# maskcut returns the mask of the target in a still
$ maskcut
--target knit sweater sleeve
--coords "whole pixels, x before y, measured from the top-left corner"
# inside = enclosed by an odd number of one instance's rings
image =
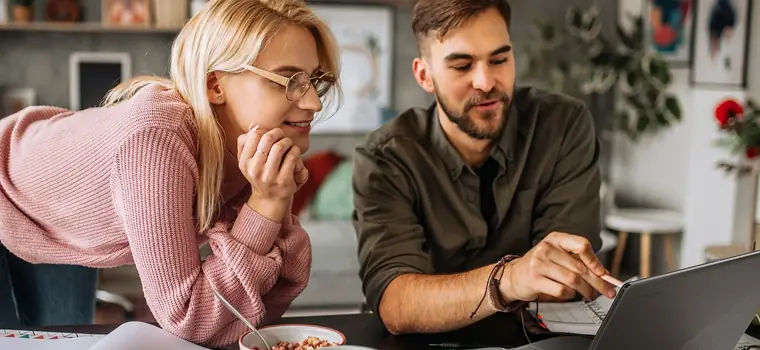
[[[197,166],[190,148],[176,132],[158,127],[137,132],[122,144],[118,152],[113,181],[115,204],[122,218],[132,255],[142,283],[147,303],[160,326],[174,335],[196,343],[216,347],[234,343],[248,329],[213,296],[212,285],[254,324],[260,324],[265,317],[275,317],[267,312],[272,304],[272,313],[280,314],[305,287],[308,279],[311,258],[308,236],[294,220],[270,221],[244,204],[233,224],[219,223],[207,232],[213,254],[201,263],[198,250],[193,214]]]

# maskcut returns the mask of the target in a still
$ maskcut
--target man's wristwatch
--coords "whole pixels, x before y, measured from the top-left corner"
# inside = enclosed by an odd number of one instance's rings
[[[495,311],[507,313],[520,309],[527,305],[528,303],[524,301],[516,301],[509,303],[506,302],[500,292],[499,287],[506,268],[506,264],[520,257],[516,255],[507,255],[502,257],[496,265],[489,278],[489,282],[488,295],[489,303]]]

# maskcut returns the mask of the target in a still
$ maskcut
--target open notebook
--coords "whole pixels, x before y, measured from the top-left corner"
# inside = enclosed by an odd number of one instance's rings
[[[540,325],[547,328],[550,332],[595,335],[615,299],[610,299],[605,296],[600,296],[596,299],[589,302],[584,301],[553,303],[544,302],[540,303],[530,303],[528,310],[536,319]],[[639,279],[635,277],[625,281],[627,282]]]

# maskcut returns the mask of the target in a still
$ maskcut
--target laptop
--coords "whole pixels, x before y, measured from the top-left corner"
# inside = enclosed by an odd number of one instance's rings
[[[717,350],[730,350],[735,348],[760,306],[760,250],[737,256],[707,263],[648,278],[624,283],[594,338],[583,336],[563,336],[539,341],[512,349],[529,350],[611,350],[672,349],[690,350],[694,349]]]

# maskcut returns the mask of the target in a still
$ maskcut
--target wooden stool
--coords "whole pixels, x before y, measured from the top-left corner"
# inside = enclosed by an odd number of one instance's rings
[[[612,272],[613,277],[619,277],[623,254],[629,233],[641,235],[640,260],[640,278],[651,277],[651,235],[664,235],[666,266],[671,271],[676,269],[676,265],[672,239],[674,234],[680,234],[683,229],[682,215],[677,212],[659,209],[635,208],[628,209],[616,209],[607,215],[605,219],[605,224],[609,229],[619,231],[619,242],[613,260]]]

